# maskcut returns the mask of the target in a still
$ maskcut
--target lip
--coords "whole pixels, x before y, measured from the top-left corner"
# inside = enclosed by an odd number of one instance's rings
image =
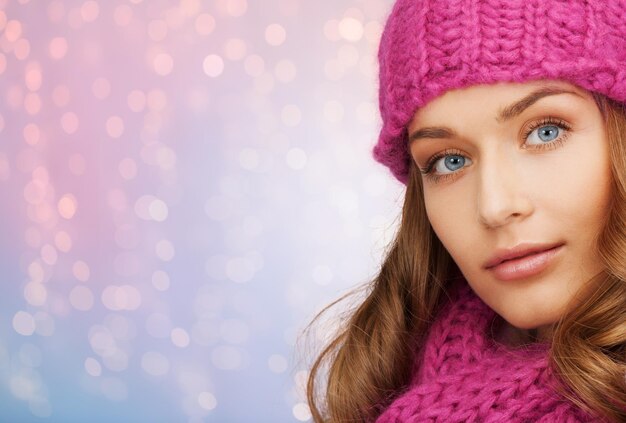
[[[485,264],[484,268],[492,272],[497,279],[504,280],[514,280],[532,276],[541,272],[546,269],[562,249],[563,243],[557,243],[555,244],[521,244],[511,249],[505,250],[498,250],[496,255]]]
[[[565,243],[560,242],[550,244],[542,243],[523,243],[508,249],[497,249],[493,257],[485,263],[484,268],[488,269],[499,264],[504,261],[525,256],[547,250],[551,249],[564,244]]]

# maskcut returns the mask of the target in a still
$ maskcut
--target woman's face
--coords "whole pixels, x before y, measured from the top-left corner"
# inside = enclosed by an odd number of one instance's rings
[[[537,81],[523,84],[509,83],[476,86],[448,92],[432,101],[417,112],[409,126],[410,152],[422,174],[426,210],[433,229],[479,297],[515,328],[545,330],[560,318],[568,302],[586,281],[603,270],[596,246],[596,239],[608,214],[612,189],[608,143],[601,113],[589,93],[573,85],[558,81]],[[517,256],[539,251],[520,259],[510,259],[493,268],[488,266],[510,255]]]

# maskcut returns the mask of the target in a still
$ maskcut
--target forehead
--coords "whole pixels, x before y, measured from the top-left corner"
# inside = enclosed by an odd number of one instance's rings
[[[531,93],[542,88],[570,91],[578,94],[585,99],[593,100],[591,94],[585,90],[569,82],[558,80],[540,80],[522,83],[503,82],[495,84],[485,84],[450,90],[430,101],[416,112],[409,126],[412,127],[419,124],[424,124],[434,121],[454,122],[453,118],[473,113],[482,114],[489,113],[495,117],[501,110]]]

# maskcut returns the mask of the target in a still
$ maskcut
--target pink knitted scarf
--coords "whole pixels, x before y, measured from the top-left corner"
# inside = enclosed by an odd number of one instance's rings
[[[599,422],[556,393],[553,387],[557,381],[548,366],[548,344],[542,343],[520,347],[509,347],[497,342],[489,335],[496,313],[474,294],[466,281],[459,285],[453,300],[445,305],[431,328],[421,355],[417,357],[419,365],[408,390],[395,399],[375,422],[380,423],[421,422],[514,422],[537,422],[550,423]]]

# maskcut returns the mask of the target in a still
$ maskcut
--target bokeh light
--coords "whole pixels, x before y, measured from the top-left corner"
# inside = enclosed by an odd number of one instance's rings
[[[278,24],[271,24],[266,28],[265,33],[265,39],[268,44],[272,46],[279,46],[285,42],[286,38],[286,30],[282,25]]]
[[[32,335],[35,330],[35,322],[33,316],[27,312],[23,311],[18,311],[13,318],[13,329],[19,334],[24,336],[28,336]]]
[[[203,64],[203,68],[206,75],[214,78],[219,76],[223,73],[224,69],[224,63],[223,59],[219,56],[215,54],[212,54],[205,57]]]

